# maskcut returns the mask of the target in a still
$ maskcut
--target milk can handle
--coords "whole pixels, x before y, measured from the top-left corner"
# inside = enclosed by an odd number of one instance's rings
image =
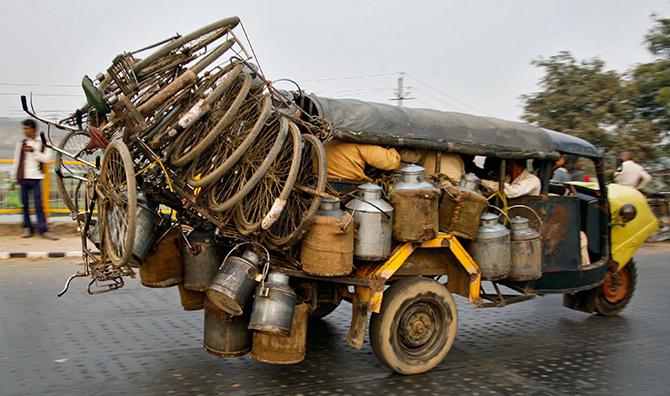
[[[362,198],[363,197],[355,196],[355,195],[351,193],[347,193],[346,195],[347,195],[364,202],[372,206],[385,216],[386,218],[390,220],[391,216],[385,212],[380,208],[376,205]]]
[[[240,247],[246,245],[254,245],[259,247],[264,251],[266,255],[267,260],[266,258],[265,266],[269,267],[270,259],[270,255],[267,249],[262,245],[256,242],[252,242],[246,241],[248,242],[242,242],[234,246],[227,254],[221,264],[218,268],[218,270],[220,270],[226,262],[232,253]],[[265,273],[265,268],[264,271]]]
[[[499,217],[501,213],[506,219],[507,219],[508,223],[512,224],[511,223],[509,216],[501,209],[497,207],[492,205],[488,205],[489,209],[490,208],[496,209],[500,214],[497,216]]]
[[[539,231],[541,236],[543,234],[544,226],[543,222],[537,211],[526,205],[513,205],[508,208],[508,212],[513,209],[516,208],[526,209],[531,212],[536,218],[538,222],[540,229]]]

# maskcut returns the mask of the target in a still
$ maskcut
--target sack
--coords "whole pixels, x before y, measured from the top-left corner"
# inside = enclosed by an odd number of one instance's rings
[[[5,206],[8,208],[21,208],[22,206],[18,191],[15,183],[11,183],[10,190],[7,194],[5,198]]]

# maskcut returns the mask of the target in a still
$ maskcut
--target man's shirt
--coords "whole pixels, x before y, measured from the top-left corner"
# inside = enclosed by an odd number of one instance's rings
[[[622,163],[621,167],[621,171],[614,173],[614,179],[615,183],[629,186],[641,189],[645,187],[652,179],[651,175],[645,171],[643,167],[632,160],[627,160]]]
[[[25,144],[33,148],[33,152],[23,152],[23,161],[24,179],[44,179],[44,174],[41,168],[41,164],[51,160],[51,156],[48,150],[46,148],[42,153],[42,145],[35,140],[36,139],[24,138]],[[21,158],[21,153],[23,141],[17,143],[15,150],[14,160],[12,174],[15,178],[18,178],[19,163]]]

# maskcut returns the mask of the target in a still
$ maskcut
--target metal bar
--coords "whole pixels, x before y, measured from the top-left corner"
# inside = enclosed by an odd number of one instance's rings
[[[364,286],[369,287],[375,283],[375,281],[371,279],[367,279],[352,277],[322,277],[309,275],[300,270],[288,269],[282,267],[277,269],[291,276],[307,279],[325,281],[342,284]]]

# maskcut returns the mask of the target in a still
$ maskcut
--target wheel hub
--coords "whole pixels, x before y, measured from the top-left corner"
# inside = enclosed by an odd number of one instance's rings
[[[436,320],[434,312],[428,307],[421,304],[408,309],[403,316],[401,330],[401,335],[403,342],[407,347],[416,348],[426,344],[433,338],[436,330]]]
[[[603,284],[603,293],[606,300],[612,303],[617,303],[626,297],[630,284],[627,271],[625,268],[619,272],[607,274]]]

